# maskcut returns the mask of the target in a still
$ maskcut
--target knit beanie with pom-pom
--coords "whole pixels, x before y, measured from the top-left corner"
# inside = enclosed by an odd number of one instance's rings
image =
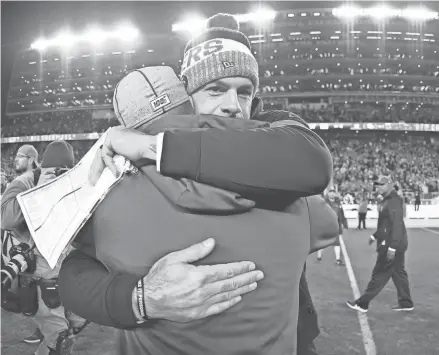
[[[187,93],[190,95],[207,84],[222,78],[235,77],[242,77],[249,78],[254,86],[254,95],[259,85],[258,64],[251,51],[250,43],[248,39],[243,33],[239,31],[239,24],[234,16],[220,13],[209,18],[207,22],[207,29],[202,33],[189,41],[184,50],[184,58],[181,71],[181,79],[185,85]]]

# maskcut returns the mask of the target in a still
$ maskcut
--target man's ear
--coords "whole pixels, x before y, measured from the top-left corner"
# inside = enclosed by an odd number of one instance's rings
[[[263,103],[262,99],[258,97],[254,97],[252,101],[250,119],[253,119],[254,117],[254,116],[263,111]]]

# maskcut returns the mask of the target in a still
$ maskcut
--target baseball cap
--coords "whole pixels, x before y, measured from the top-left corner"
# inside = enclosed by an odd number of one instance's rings
[[[156,66],[137,69],[129,73],[119,81],[115,89],[113,97],[113,104],[115,113],[121,125],[130,128],[138,128],[153,121],[164,114],[189,101],[189,97],[185,89],[184,85],[177,76],[172,68],[168,66]]]
[[[374,182],[374,185],[384,185],[388,184],[392,182],[392,180],[390,176],[382,175]]]
[[[34,158],[34,168],[37,168],[38,166],[38,153],[36,149],[31,145],[25,144],[27,145],[22,145],[18,150],[16,155],[21,155],[25,156],[29,158]]]
[[[36,149],[31,145],[26,145],[28,144],[21,146],[18,150],[16,155],[21,154],[29,158],[33,157],[37,162],[38,158],[38,153]]]
[[[70,144],[63,140],[57,140],[50,143],[47,147],[43,154],[41,166],[43,168],[73,168],[75,161],[73,148]]]

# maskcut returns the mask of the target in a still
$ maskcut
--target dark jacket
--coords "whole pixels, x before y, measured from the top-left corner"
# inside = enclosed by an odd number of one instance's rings
[[[377,248],[385,241],[387,247],[393,248],[397,251],[403,251],[407,250],[408,244],[408,240],[407,233],[404,221],[403,201],[396,191],[392,190],[389,195],[387,195],[379,205],[379,212],[377,230],[373,235],[377,240]]]
[[[339,228],[339,235],[342,235],[343,233],[343,227],[345,223],[345,218],[344,211],[341,204],[339,200],[336,199],[332,201],[328,199],[327,202],[331,207],[333,209],[337,216]]]
[[[177,324],[165,321],[155,321],[152,326],[121,334],[121,353],[165,353],[192,354],[216,351],[222,354],[231,354],[248,350],[266,352],[268,345],[275,353],[294,352],[297,327],[298,290],[293,291],[299,281],[304,261],[310,249],[312,222],[309,199],[300,199],[286,205],[278,206],[278,211],[258,208],[259,204],[230,192],[185,179],[177,180],[166,178],[156,172],[155,167],[141,167],[138,174],[125,177],[106,197],[82,232],[82,237],[88,241],[87,234],[92,235],[96,244],[96,256],[113,274],[113,282],[124,282],[116,274],[123,272],[133,275],[130,284],[125,284],[125,296],[119,293],[117,310],[113,311],[111,322],[118,317],[132,324],[134,320],[131,309],[131,292],[137,279],[146,274],[154,262],[172,250],[181,249],[212,235],[217,238],[218,245],[214,252],[200,263],[213,264],[250,259],[263,269],[269,281],[247,297],[246,301],[221,315],[187,324]],[[60,284],[64,305],[76,313],[85,316],[82,309],[76,310]],[[332,239],[336,233],[334,224],[326,228]],[[288,180],[279,174],[278,181],[282,190],[282,183]],[[329,207],[321,212],[328,213],[335,220],[334,215]],[[327,206],[320,197],[309,197],[310,201],[317,199]],[[122,313],[121,303],[129,305]],[[249,341],[242,341],[243,337],[250,337]],[[237,313],[240,320],[249,320],[236,322]],[[104,285],[94,284],[93,289]],[[77,289],[76,294],[86,293]],[[120,321],[119,327],[127,326]],[[279,338],[287,340],[272,342]],[[270,186],[276,191],[278,186]],[[258,174],[261,170],[260,159]],[[252,331],[246,328],[251,325]]]
[[[314,340],[320,333],[317,314],[310,294],[306,278],[306,267],[305,267],[302,274],[300,281],[299,288],[299,304],[298,327],[298,349],[306,349],[307,345],[312,343]],[[298,355],[302,355],[299,351]]]

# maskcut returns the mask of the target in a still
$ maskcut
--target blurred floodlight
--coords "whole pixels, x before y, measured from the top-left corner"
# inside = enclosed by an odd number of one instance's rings
[[[343,18],[350,19],[354,18],[363,14],[363,10],[357,7],[353,6],[341,6],[341,7],[334,9],[333,10],[333,14],[334,16]]]
[[[79,40],[78,36],[76,36],[69,32],[65,31],[60,33],[55,37],[53,43],[59,46],[68,47],[74,44]]]
[[[276,12],[270,9],[265,8],[263,9],[261,8],[254,12],[252,12],[245,14],[239,15],[235,15],[235,16],[240,23],[250,22],[251,21],[257,23],[273,20],[276,16]]]
[[[178,23],[172,25],[172,31],[175,32],[185,31],[190,33],[193,35],[204,30],[206,28],[207,20],[207,19],[196,15],[192,15],[185,21]]]
[[[388,7],[389,6],[382,5],[384,6],[380,6],[368,8],[363,10],[364,14],[376,19],[383,19],[401,15],[401,12],[400,10],[393,9]]]
[[[343,6],[333,9],[333,15],[337,17],[348,19],[352,19],[359,16],[366,16],[371,17],[377,19],[384,19],[394,17],[403,17],[410,20],[417,21],[425,21],[439,18],[438,17],[438,12],[431,11],[425,8],[416,8],[396,9],[384,5],[380,6],[376,6],[367,8],[360,8],[352,6]]]
[[[188,32],[194,35],[200,32],[205,28],[208,19],[197,17],[199,16],[194,16],[187,20],[182,22],[176,23],[172,25],[172,31],[175,32]],[[257,23],[261,23],[272,20],[276,17],[276,12],[267,8],[259,9],[253,12],[248,13],[244,14],[237,14],[233,15],[240,23],[253,22]]]
[[[45,39],[40,39],[31,44],[31,49],[41,51],[43,51],[50,45],[50,41],[49,41]]]
[[[83,40],[88,41],[95,44],[98,44],[104,41],[107,37],[107,33],[101,29],[93,27],[86,31],[83,36]]]
[[[418,8],[407,8],[402,11],[402,16],[410,20],[416,21],[423,20],[427,20],[438,19],[439,17],[439,16],[438,12],[431,11],[425,8],[420,7]]]
[[[81,34],[77,34],[75,35],[68,31],[62,31],[52,39],[49,40],[45,39],[40,39],[30,45],[32,50],[44,51],[50,46],[56,46],[64,48],[67,48],[72,46],[79,42],[88,42],[97,45],[106,40],[112,38],[124,41],[132,41],[138,39],[140,33],[138,29],[130,25],[122,25],[111,31],[106,31],[94,26],[90,28]]]
[[[116,29],[115,33],[119,39],[126,41],[127,40],[129,41],[134,40],[139,36],[139,32],[138,29],[128,25],[124,25],[126,26],[120,26],[120,27]]]

